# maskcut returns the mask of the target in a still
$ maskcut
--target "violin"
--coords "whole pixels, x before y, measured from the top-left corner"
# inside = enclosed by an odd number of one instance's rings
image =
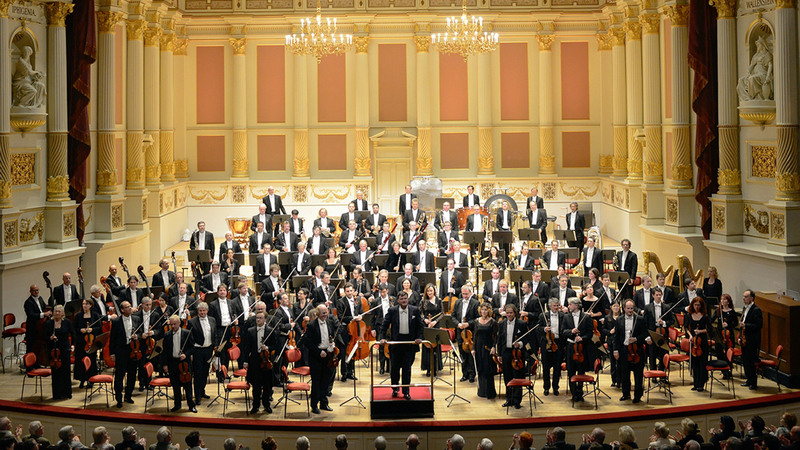
[[[270,351],[267,347],[267,349],[261,351],[260,354],[261,364],[261,368],[267,370],[272,370],[273,366],[272,357],[274,354],[274,350]]]
[[[456,293],[452,293],[452,294],[448,292],[446,296],[442,300],[443,304],[448,304],[448,315],[452,315],[455,304],[458,300]],[[456,279],[455,274],[455,270],[450,282],[450,286],[455,286]]]
[[[116,313],[116,309],[114,305],[113,298],[110,285],[107,282],[107,277],[100,277],[100,281],[101,285],[105,288],[106,294],[106,304],[108,313],[114,314]]]
[[[51,369],[59,369],[62,367],[61,352],[57,345],[57,339],[53,340],[54,346],[50,353],[50,365]],[[55,328],[52,336],[56,337],[55,336]]]
[[[188,358],[184,358],[178,365],[179,376],[179,380],[181,384],[186,384],[192,381],[192,372],[190,363]],[[183,344],[179,353],[179,354],[183,354],[185,346],[189,341],[189,339],[186,339]]]
[[[702,342],[701,338],[697,335],[695,335],[692,339],[692,348],[691,353],[693,357],[699,357],[703,355]]]
[[[95,337],[93,333],[89,333],[84,335],[85,344],[84,351],[88,353],[90,350],[95,339]]]
[[[725,343],[726,348],[733,348],[732,334],[730,330],[726,329],[722,329],[722,336]]]
[[[634,364],[638,364],[640,360],[640,356],[638,350],[638,343],[632,343],[627,345],[628,355],[628,362]]]
[[[132,340],[130,344],[131,350],[130,354],[130,358],[134,360],[138,360],[142,358],[141,344],[139,340],[138,339],[136,340]]]
[[[462,347],[463,351],[467,352],[471,352],[474,348],[473,337],[473,332],[468,328],[466,328],[461,331]]]
[[[296,348],[295,331],[293,330],[287,334],[287,342],[286,344],[288,348],[292,349]]]
[[[241,342],[242,338],[241,340],[240,326],[238,325],[231,325],[231,336],[230,341],[233,346],[238,346]]]
[[[747,345],[745,336],[744,329],[742,329],[739,334],[739,339],[741,346],[745,346]]]
[[[572,357],[573,361],[580,363],[584,363],[583,344],[582,342],[575,342],[573,345],[573,353]]]
[[[524,364],[523,353],[520,348],[514,348],[512,351],[512,368],[515,370],[520,370],[524,369]]]
[[[497,371],[498,375],[503,373],[502,365],[502,361],[500,357],[496,354],[492,354],[492,359],[493,361],[497,367]]]

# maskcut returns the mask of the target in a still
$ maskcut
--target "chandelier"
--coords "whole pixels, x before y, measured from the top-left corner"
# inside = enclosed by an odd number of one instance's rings
[[[437,48],[439,52],[447,54],[452,53],[460,54],[466,62],[468,56],[476,54],[491,52],[497,50],[499,37],[497,33],[483,31],[482,17],[468,16],[466,0],[462,0],[462,14],[460,18],[455,17],[447,18],[446,31],[443,36],[439,33],[432,33],[431,42]]]
[[[344,54],[352,48],[353,36],[349,34],[337,34],[337,23],[336,19],[327,18],[325,22],[322,21],[320,0],[317,0],[315,21],[310,18],[301,19],[299,36],[294,32],[290,35],[286,35],[286,47],[294,53],[301,56],[310,55],[314,56],[319,63],[324,56]]]

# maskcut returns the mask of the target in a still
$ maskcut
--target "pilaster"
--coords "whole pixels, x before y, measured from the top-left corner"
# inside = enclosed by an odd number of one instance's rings
[[[644,184],[663,185],[662,139],[661,116],[661,83],[660,46],[659,32],[660,28],[660,15],[647,12],[640,15],[640,22],[643,26],[643,102],[645,137],[645,145],[643,157]]]
[[[174,141],[174,45],[176,38],[174,27],[174,19],[168,19],[160,40],[160,87],[161,91],[160,100],[160,149],[161,183],[172,183],[176,181],[175,172]]]
[[[609,30],[612,42],[612,95],[613,99],[612,112],[614,147],[612,164],[613,168],[612,176],[621,178],[627,176],[628,170],[627,129],[627,98],[625,32],[621,27],[616,27]]]
[[[5,209],[12,208],[11,169],[10,138],[11,129],[10,124],[10,114],[12,91],[11,70],[0,70],[0,214]],[[8,9],[10,2],[2,1],[0,5],[0,36],[10,36],[9,28]],[[11,54],[9,45],[0,45],[0,61],[11,62]]]
[[[430,112],[430,96],[429,49],[431,38],[428,36],[419,35],[414,37],[417,53],[416,51],[417,123],[418,129],[416,165],[416,175],[423,176],[433,175],[432,166],[431,141]]]
[[[627,100],[627,128],[628,158],[627,165],[629,181],[642,181],[642,141],[635,137],[642,133],[643,123],[643,106],[642,97],[643,93],[642,80],[642,25],[638,20],[636,8],[629,6],[625,6],[626,13],[629,17],[623,26],[626,33],[626,78]]]
[[[692,189],[693,171],[692,167],[690,121],[691,114],[690,105],[691,87],[689,83],[689,70],[687,57],[688,51],[688,31],[687,24],[689,12],[689,5],[672,5],[664,8],[664,13],[671,19],[672,29],[671,37],[672,41],[672,51],[671,55],[672,65],[673,141],[673,160],[671,169],[672,175],[669,186],[674,189]]]
[[[73,5],[69,3],[58,2],[46,3],[46,9],[48,17],[48,75],[47,79],[48,87],[47,105],[48,115],[47,125],[48,131],[48,144],[47,159],[48,163],[47,202],[69,202],[68,185],[67,143],[68,121],[67,98],[67,75],[65,18],[73,10]],[[61,223],[58,221],[48,223]]]
[[[613,145],[610,154],[606,153],[606,149],[602,149],[599,158],[599,163],[598,174],[613,174]],[[606,32],[607,33],[599,33],[595,36],[598,42],[598,51],[603,52],[601,54],[601,58],[608,58],[610,54],[604,52],[610,52],[612,48],[612,38],[610,34]]]
[[[145,181],[149,189],[160,189],[161,168],[160,163],[160,63],[160,43],[162,34],[161,21],[161,13],[157,10],[149,10],[147,14],[147,24],[143,32],[144,44],[144,133],[152,137],[153,142],[145,151]]]
[[[482,53],[475,56],[478,67],[478,139],[479,145],[478,149],[477,172],[479,176],[495,176],[492,124],[492,93],[491,66],[490,55]]]
[[[356,155],[354,161],[354,176],[359,177],[371,177],[371,166],[369,132],[369,56],[368,52],[370,36],[354,36],[356,50],[355,61],[356,66],[355,119]]]
[[[145,21],[137,18],[126,20],[127,38],[126,106],[127,131],[126,136],[126,190],[140,190],[145,188],[145,170],[143,140],[144,134],[144,84],[142,75],[144,65],[143,34],[145,26]]]
[[[554,33],[539,33],[536,37],[539,43],[539,141],[540,145],[539,166],[539,176],[556,176],[555,157],[553,139],[553,105],[552,82],[552,45],[555,40]]]
[[[233,136],[234,142],[233,149],[232,178],[249,178],[248,159],[247,126],[247,89],[246,66],[246,48],[247,40],[244,36],[244,27],[229,39],[233,50],[233,103],[239,107],[233,108]]]
[[[294,54],[293,58],[295,79],[294,84],[294,147],[293,170],[293,178],[305,178],[310,177],[310,165],[308,145],[308,69],[306,57]]]

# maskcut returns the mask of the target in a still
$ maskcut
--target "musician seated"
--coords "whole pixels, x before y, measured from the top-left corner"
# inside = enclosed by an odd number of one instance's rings
[[[251,220],[250,229],[254,233],[257,229],[257,224],[261,223],[264,229],[271,229],[272,216],[266,213],[267,206],[263,203],[259,205],[259,213],[253,216]]]
[[[188,286],[185,282],[178,285],[178,295],[170,298],[170,305],[174,313],[178,315],[181,320],[187,319],[190,316],[195,316],[197,313],[197,307],[195,299],[188,292]]]
[[[261,282],[263,279],[269,276],[269,268],[273,265],[278,265],[278,260],[277,256],[271,253],[272,246],[271,246],[270,242],[265,242],[262,247],[262,249],[256,260],[256,265],[254,269],[254,281],[257,283]]]
[[[456,240],[456,241],[452,243],[451,248],[452,252],[447,255],[448,260],[454,260],[455,264],[455,267],[462,268],[469,268],[469,258],[467,254],[461,251],[461,247],[460,242]]]
[[[536,229],[540,230],[540,238],[541,242],[546,243],[547,239],[546,229],[547,225],[547,218],[546,211],[538,206],[536,202],[529,202],[529,208],[527,212],[527,216],[529,221],[529,227],[532,229]]]
[[[291,211],[291,216],[288,220],[290,224],[290,230],[298,236],[303,235],[304,231],[303,223],[303,219],[299,218],[299,212],[296,208]]]
[[[372,206],[372,213],[365,216],[365,225],[369,233],[374,236],[377,236],[383,228],[384,224],[388,224],[386,216],[380,213],[380,208],[378,203],[374,203]]]
[[[439,232],[444,231],[445,224],[450,223],[452,231],[458,232],[458,217],[456,212],[451,209],[450,203],[446,201],[442,204],[443,210],[436,214],[434,225]]]
[[[409,279],[411,282],[411,289],[416,292],[421,293],[421,289],[419,279],[413,275],[413,266],[410,262],[404,265],[404,275],[397,278],[395,287],[397,292],[402,291],[402,283],[405,279]]]
[[[358,242],[359,250],[355,252],[351,260],[350,271],[359,268],[365,271],[372,272],[374,267],[372,258],[373,252],[369,251],[366,239],[363,239]]]
[[[264,243],[268,242],[272,242],[272,237],[271,233],[265,230],[263,223],[257,223],[255,231],[249,238],[249,254],[258,254],[262,248]]]
[[[500,274],[500,270],[496,267],[491,270],[491,278],[485,281],[482,293],[483,302],[491,302],[494,294],[499,291]]]
[[[448,254],[452,249],[453,243],[458,242],[459,240],[458,232],[452,230],[452,222],[445,221],[443,225],[442,231],[438,233],[437,239],[439,251],[440,256],[444,256]]]
[[[319,225],[314,225],[312,232],[312,236],[307,239],[306,244],[306,248],[308,252],[312,255],[324,255],[329,247],[327,239],[322,234],[322,229]]]
[[[452,294],[456,299],[461,291],[461,288],[466,282],[461,272],[455,270],[455,259],[448,259],[446,269],[442,271],[440,278],[439,289],[440,295],[443,299]],[[454,303],[457,300],[453,299]]]
[[[406,263],[406,253],[404,253],[401,247],[401,242],[395,240],[391,245],[391,250],[389,253],[384,269],[393,272],[400,272]]]
[[[266,303],[268,310],[273,309],[279,299],[280,294],[285,292],[280,279],[280,268],[276,263],[270,267],[270,276],[262,280],[261,296],[261,300]]]
[[[419,208],[419,202],[416,198],[411,201],[411,209],[406,211],[403,215],[402,221],[404,231],[410,230],[409,225],[411,222],[415,222],[421,227],[426,221],[426,216],[424,211]]]
[[[549,282],[551,291],[553,289],[557,289],[559,286],[559,278],[561,275],[565,275],[566,273],[565,265],[559,265],[557,270],[557,274],[551,277],[550,281]],[[546,268],[542,270],[547,270]]]
[[[165,258],[160,260],[159,265],[161,270],[157,272],[153,275],[152,282],[152,287],[161,286],[166,290],[171,284],[175,282],[175,273],[169,270],[169,260]]]
[[[543,256],[545,266],[547,270],[556,270],[561,265],[566,265],[566,257],[565,253],[559,250],[559,246],[558,242],[554,239],[551,243],[551,249],[545,252]]]
[[[348,212],[341,215],[339,223],[341,230],[346,230],[349,226],[349,222],[353,221],[356,223],[359,233],[362,229],[362,217],[360,213],[356,212],[354,203],[348,203]]]
[[[379,271],[378,277],[378,281],[375,283],[380,284],[387,285],[388,289],[388,295],[392,297],[396,297],[396,289],[394,285],[389,284],[388,279],[388,271],[385,269]]]
[[[210,292],[216,292],[219,285],[226,285],[228,281],[228,277],[226,273],[220,271],[220,263],[214,259],[211,264],[211,272],[202,277],[201,291],[206,294]]]
[[[234,249],[228,249],[224,255],[224,259],[221,263],[220,267],[221,272],[223,272],[229,277],[234,276],[234,277],[239,275],[240,266],[238,260],[234,256]]]
[[[345,230],[341,233],[338,244],[340,248],[350,254],[355,253],[356,247],[355,239],[359,237],[359,233],[357,229],[357,225],[354,220],[350,220],[347,227],[342,229]]]
[[[416,242],[422,239],[422,235],[417,229],[417,225],[418,225],[416,221],[412,221],[408,223],[408,230],[403,233],[402,248],[407,252],[415,252],[417,248]],[[405,229],[405,223],[404,226]]]
[[[376,244],[377,252],[385,254],[391,251],[393,244],[396,240],[394,233],[391,233],[388,221],[384,221],[381,226],[382,230],[376,235]]]
[[[184,283],[185,279],[182,272],[177,272],[175,276],[175,283],[171,284],[169,288],[165,293],[168,300],[178,295],[179,284]],[[194,295],[194,289],[191,283],[187,283],[187,293],[190,297]]]
[[[520,270],[528,270],[532,271],[535,270],[536,261],[534,257],[529,256],[529,248],[527,242],[523,242],[521,249],[521,253],[516,258],[516,268]]]
[[[297,251],[297,245],[299,241],[298,235],[291,231],[291,225],[288,220],[283,222],[282,227],[282,232],[276,235],[275,244],[275,248],[283,252],[290,252]]]
[[[242,253],[240,245],[238,241],[233,240],[233,235],[229,230],[225,234],[225,240],[220,245],[218,254],[221,258],[228,250],[232,250],[236,253]]]
[[[364,277],[364,271],[359,267],[355,267],[352,272],[352,278],[350,282],[353,286],[355,290],[355,293],[359,300],[363,297],[369,300],[371,300],[373,293],[372,285],[370,284],[369,280]]]
[[[297,246],[297,253],[292,255],[292,264],[291,269],[293,269],[296,275],[307,275],[309,272],[312,264],[311,259],[311,255],[306,252],[306,243],[301,241]]]
[[[430,252],[426,250],[426,241],[422,239],[417,243],[418,249],[412,256],[412,263],[417,273],[418,272],[435,272],[435,266],[434,255]]]
[[[314,227],[320,227],[325,230],[327,230],[330,235],[334,234],[336,230],[336,226],[335,222],[331,219],[327,217],[327,211],[324,207],[319,210],[319,218],[314,220]],[[344,229],[345,227],[341,228]]]

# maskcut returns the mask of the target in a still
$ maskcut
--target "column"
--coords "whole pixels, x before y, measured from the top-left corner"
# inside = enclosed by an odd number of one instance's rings
[[[233,51],[233,104],[238,106],[233,109],[233,132],[234,144],[233,149],[232,178],[245,178],[249,177],[247,143],[247,112],[246,108],[247,102],[246,57],[246,37],[232,37],[230,41]]]
[[[796,201],[800,199],[800,176],[798,170],[798,114],[797,105],[798,93],[797,54],[797,21],[795,0],[778,0],[776,4],[775,17],[774,69],[776,111],[777,145],[776,188],[776,201]]]
[[[146,23],[142,20],[126,20],[127,40],[126,106],[127,129],[126,138],[126,175],[127,189],[131,190],[138,189],[143,189],[145,185],[143,143],[144,120],[143,103],[143,32]]]
[[[308,132],[308,68],[306,56],[294,55],[294,75],[295,79],[294,86],[294,148],[293,177],[310,177],[309,143]]]
[[[355,41],[356,52],[355,59],[356,70],[355,107],[355,117],[356,127],[355,131],[356,143],[356,154],[354,162],[355,174],[356,177],[371,177],[371,166],[369,132],[369,61],[368,48],[370,39],[369,36],[356,36]]]
[[[160,147],[161,181],[165,183],[176,182],[174,158],[174,65],[173,56],[175,37],[174,30],[167,30],[169,34],[163,34],[160,43],[160,86],[161,90],[160,103]]]
[[[664,13],[671,19],[672,29],[672,50],[671,55],[672,67],[673,141],[673,158],[671,170],[672,174],[670,187],[674,189],[691,189],[693,177],[691,151],[690,117],[691,117],[690,100],[691,87],[689,83],[689,70],[687,57],[688,51],[688,32],[687,23],[689,12],[689,5],[673,5],[665,7]]]
[[[554,34],[538,34],[536,37],[539,43],[539,114],[540,118],[539,131],[540,150],[539,163],[539,175],[556,175],[555,158],[553,145],[552,80],[552,54],[551,47],[555,39]]]
[[[629,181],[637,181],[642,179],[642,141],[636,138],[643,126],[642,81],[642,44],[641,40],[642,24],[635,20],[625,22],[624,27],[626,34],[626,73],[628,134],[627,138],[628,148],[628,160],[627,164]]]
[[[661,89],[660,48],[659,36],[660,18],[659,14],[646,13],[639,17],[644,29],[643,44],[643,89],[644,121],[646,141],[645,152],[643,156],[644,166],[644,183],[659,185],[663,183],[662,144],[661,135],[661,105],[660,101]]]
[[[162,32],[160,25],[160,13],[151,11],[148,15],[148,24],[144,31],[144,133],[151,136],[153,142],[145,151],[145,175],[146,185],[150,188],[159,188],[161,173],[160,160],[160,40]]]
[[[426,176],[433,175],[432,168],[431,141],[430,102],[429,46],[430,42],[430,36],[414,36],[417,51],[416,56],[417,116],[418,131],[417,144],[416,174],[420,176]]]
[[[491,95],[493,87],[491,81],[491,66],[490,55],[485,53],[481,53],[477,55],[478,72],[478,139],[479,143],[478,152],[478,175],[495,176],[493,152],[492,113]]]
[[[596,38],[598,43],[598,51],[603,52],[599,54],[602,61],[603,59],[603,65],[608,64],[608,59],[610,56],[609,52],[612,47],[612,41],[611,36],[607,33],[600,34],[596,34]],[[611,154],[605,153],[605,146],[603,146],[599,156],[599,163],[598,174],[611,174],[613,171],[613,145],[611,148]],[[605,122],[602,128],[606,128]],[[604,122],[608,119],[604,118]]]
[[[185,95],[184,87],[181,85],[173,87],[174,105],[178,105],[179,111],[176,115],[173,110],[174,129],[179,132],[173,131],[173,140],[181,142],[185,141],[185,108],[183,99]],[[177,74],[177,78],[181,79],[185,69],[188,43],[188,39],[175,39],[173,42],[173,69]],[[176,178],[185,179],[189,179],[188,168],[188,158],[186,158],[186,153],[185,144],[174,148],[173,155],[175,175]]]
[[[98,32],[97,85],[98,108],[97,114],[98,144],[97,167],[97,195],[117,195],[117,173],[115,151],[115,37],[116,25],[123,17],[122,12],[104,11],[97,11]]]
[[[48,91],[47,101],[48,117],[48,149],[47,154],[48,168],[47,191],[47,201],[54,202],[69,201],[68,188],[67,140],[68,132],[67,81],[66,40],[65,18],[73,9],[73,4],[58,2],[46,3],[48,18],[48,71],[47,75]]]
[[[612,107],[613,115],[614,149],[612,177],[626,177],[628,156],[627,143],[627,105],[625,35],[625,30],[621,28],[613,28],[609,30],[612,41],[612,90],[613,102]]]
[[[11,91],[11,71],[9,67],[4,70],[0,70],[0,209],[11,208],[11,174],[10,137],[11,129],[10,125]],[[9,28],[8,9],[10,2],[0,0],[0,36],[9,36]],[[9,45],[0,45],[0,61],[11,62],[11,57]]]

